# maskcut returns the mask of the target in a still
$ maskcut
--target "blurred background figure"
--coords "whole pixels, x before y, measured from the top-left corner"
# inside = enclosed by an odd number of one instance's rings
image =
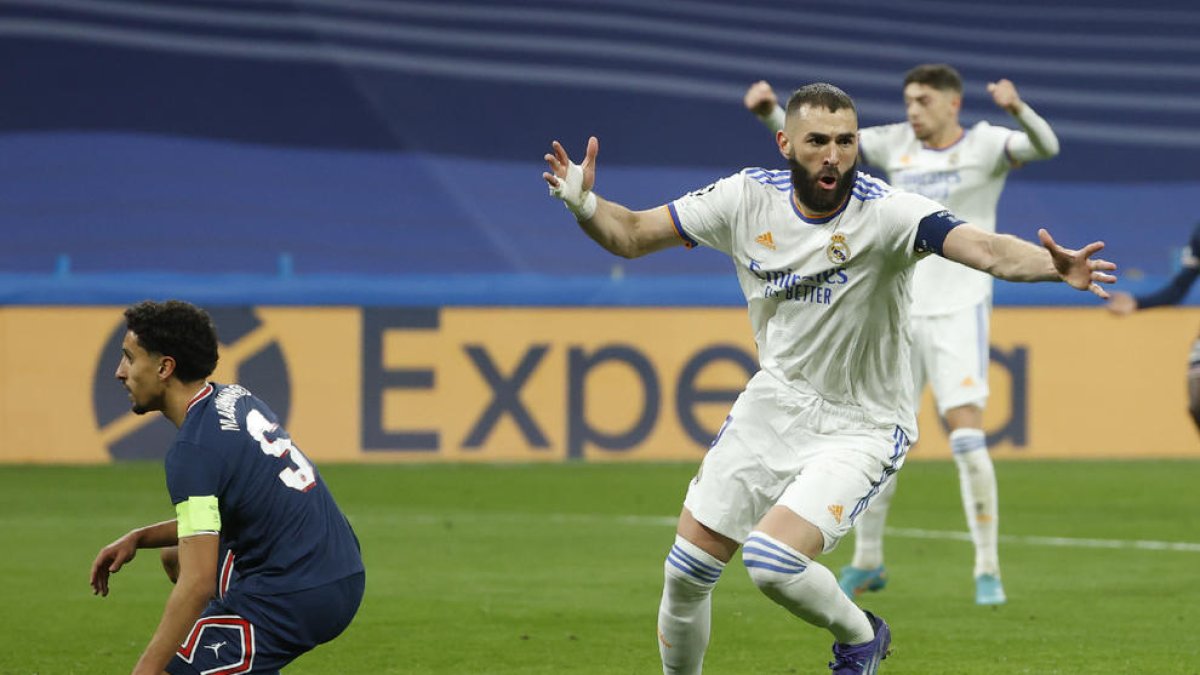
[[[1113,293],[1107,305],[1108,310],[1117,316],[1128,316],[1140,310],[1176,305],[1182,302],[1200,273],[1200,223],[1197,223],[1186,246],[1182,250],[1180,268],[1167,284],[1155,290],[1137,295],[1121,291]],[[1188,361],[1187,381],[1189,414],[1200,431],[1200,337],[1192,345]]]

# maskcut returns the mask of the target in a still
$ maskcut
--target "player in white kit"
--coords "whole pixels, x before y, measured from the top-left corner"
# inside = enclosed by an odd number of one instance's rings
[[[853,101],[837,87],[821,83],[800,88],[789,100],[784,131],[777,133],[777,143],[792,171],[747,169],[658,208],[636,212],[593,193],[598,140],[592,137],[582,164],[574,164],[557,140],[545,157],[550,169],[542,176],[591,238],[613,254],[631,258],[679,245],[706,245],[730,255],[746,298],[762,367],[735,403],[688,491],[665,567],[665,581],[657,624],[664,673],[700,673],[709,635],[711,591],[739,545],[752,580],[771,599],[808,623],[828,629],[834,636],[832,671],[841,675],[875,673],[890,644],[890,630],[884,621],[859,609],[839,588],[835,576],[815,559],[833,548],[902,463],[916,433],[910,369],[911,279],[915,262],[932,252],[1011,281],[1063,281],[1107,298],[1099,283],[1115,282],[1113,263],[1090,259],[1104,244],[1096,242],[1076,252],[1058,246],[1044,230],[1039,232],[1043,247],[964,224],[932,199],[898,190],[857,171],[858,125]]]
[[[988,85],[996,105],[1012,114],[1021,131],[980,122],[966,130],[959,122],[963,85],[958,72],[942,63],[914,67],[903,80],[908,122],[860,129],[860,155],[865,162],[884,170],[891,185],[932,198],[972,225],[994,233],[997,204],[1009,170],[1026,162],[1052,157],[1058,153],[1058,141],[1049,125],[1023,102],[1008,79]],[[917,402],[927,382],[932,386],[938,412],[949,428],[951,449],[959,472],[962,501],[976,551],[974,570],[977,604],[992,605],[1005,603],[998,554],[998,494],[995,473],[983,428],[983,409],[988,395],[989,331],[991,276],[933,255],[916,268],[913,281],[913,375]],[[849,595],[882,589],[887,581],[883,555],[883,533],[896,482],[892,480],[857,525],[854,559],[841,573],[840,584]],[[774,132],[784,127],[784,115],[769,84],[759,81],[748,89],[744,104]]]

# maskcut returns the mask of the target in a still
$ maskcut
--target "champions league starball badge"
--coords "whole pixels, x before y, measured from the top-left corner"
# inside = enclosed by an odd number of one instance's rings
[[[834,234],[831,238],[831,242],[826,251],[827,256],[830,261],[835,264],[844,264],[851,258],[851,252],[842,234]]]

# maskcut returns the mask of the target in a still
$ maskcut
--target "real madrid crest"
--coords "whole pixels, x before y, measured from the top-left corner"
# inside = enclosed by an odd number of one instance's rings
[[[827,256],[830,261],[835,264],[843,264],[849,261],[851,253],[843,235],[834,233],[831,237],[831,242],[826,250]]]

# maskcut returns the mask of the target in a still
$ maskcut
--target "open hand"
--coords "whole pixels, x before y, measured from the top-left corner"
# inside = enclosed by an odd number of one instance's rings
[[[543,172],[543,177],[552,188],[558,188],[563,187],[563,183],[567,178],[571,161],[567,153],[559,141],[555,140],[552,144],[552,153],[547,153],[544,157],[551,171]],[[582,181],[580,188],[583,193],[589,191],[594,187],[595,177],[595,159],[598,153],[598,139],[593,135],[588,141],[585,158],[579,165],[582,171]]]
[[[1116,283],[1116,276],[1106,273],[1116,269],[1115,263],[1100,259],[1093,259],[1092,256],[1104,248],[1104,242],[1093,242],[1079,250],[1071,250],[1058,246],[1046,229],[1039,229],[1038,234],[1040,241],[1050,254],[1054,267],[1063,281],[1074,288],[1081,290],[1088,290],[1102,298],[1109,299],[1109,294],[1099,285]]]

